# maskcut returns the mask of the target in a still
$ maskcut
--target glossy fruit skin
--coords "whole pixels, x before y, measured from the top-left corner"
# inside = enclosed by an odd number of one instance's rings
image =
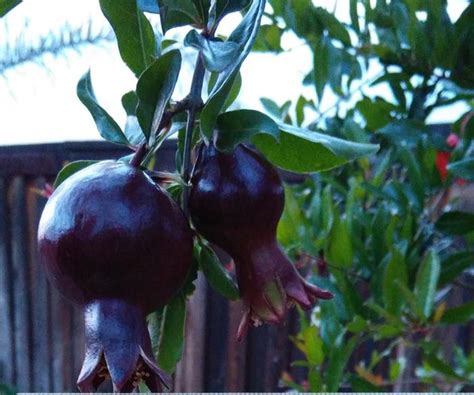
[[[240,293],[247,308],[239,329],[238,338],[242,338],[249,324],[257,324],[261,322],[278,323],[283,321],[288,306],[295,302],[308,309],[318,298],[331,299],[332,294],[305,282],[285,255],[276,241],[276,229],[284,208],[284,189],[280,178],[275,168],[258,153],[244,145],[238,145],[233,152],[221,152],[211,144],[207,146],[202,144],[191,180],[190,209],[193,222],[196,228],[206,239],[222,248],[234,259]]]
[[[192,262],[193,238],[188,222],[175,202],[141,170],[119,161],[104,161],[90,166],[72,175],[59,186],[49,198],[40,220],[38,235],[38,245],[41,262],[51,283],[65,296],[75,303],[83,306],[85,322],[86,354],[78,382],[79,389],[84,392],[95,391],[104,379],[110,375],[116,392],[133,392],[142,378],[153,392],[161,391],[161,384],[169,385],[168,376],[156,366],[145,319],[147,314],[168,303],[184,283]]]
[[[277,225],[284,208],[284,189],[280,178],[276,170],[257,152],[243,145],[238,145],[233,153],[220,152],[212,144],[208,147],[201,145],[200,150],[191,181],[192,185],[190,196],[190,210],[194,224],[201,233],[209,240],[217,244],[234,257],[254,249],[254,245],[274,241]]]
[[[41,217],[38,234],[38,243],[41,260],[49,279],[63,295],[77,304],[86,304],[92,300],[104,298],[120,298],[141,306],[148,313],[166,304],[181,286],[189,269],[192,252],[192,235],[187,222],[179,207],[167,194],[141,171],[122,162],[104,161],[88,167],[73,175],[61,184],[48,201]]]

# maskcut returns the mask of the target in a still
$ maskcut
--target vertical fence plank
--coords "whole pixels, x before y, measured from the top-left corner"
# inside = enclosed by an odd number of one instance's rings
[[[227,368],[226,391],[231,392],[241,392],[245,391],[245,387],[246,355],[246,348],[247,350],[246,337],[239,342],[237,340],[237,332],[244,310],[241,302],[233,302],[229,304],[229,330],[227,344]]]
[[[22,392],[31,392],[32,376],[31,345],[32,336],[31,311],[31,291],[30,287],[28,254],[25,247],[28,245],[27,236],[27,221],[25,183],[23,177],[15,177],[12,182],[9,192],[9,204],[11,212],[11,231],[12,259],[13,279],[14,283],[13,296],[15,312],[14,323],[15,338],[16,372],[17,389]]]
[[[264,392],[265,359],[267,355],[267,344],[269,328],[268,325],[263,325],[255,328],[249,328],[247,336],[247,350],[246,373],[246,383],[245,392]]]
[[[55,289],[51,289],[51,342],[53,378],[53,387],[55,392],[68,392],[75,389],[75,385],[72,379],[73,341],[73,308],[70,303],[61,296]]]
[[[289,350],[291,349],[292,345],[289,340],[289,324],[287,319],[283,325],[269,327],[269,334],[267,347],[268,351],[267,357],[265,361],[265,374],[264,391],[273,392],[280,390],[278,386],[282,372],[285,368],[289,357]]]
[[[10,385],[14,384],[16,380],[15,373],[15,355],[13,346],[14,344],[14,332],[13,328],[14,314],[12,292],[12,278],[10,236],[10,217],[7,202],[7,197],[8,183],[6,179],[0,177],[0,351],[0,381]]]
[[[206,331],[205,342],[206,354],[204,370],[204,391],[209,392],[222,392],[225,388],[225,379],[226,369],[225,365],[226,355],[226,349],[228,333],[228,303],[226,299],[216,292],[210,287],[208,287],[206,309]]]
[[[72,375],[72,386],[71,391],[75,392],[77,389],[76,384],[82,365],[85,353],[85,342],[84,325],[83,312],[82,308],[75,306],[73,309],[73,327],[74,333],[72,347],[72,366],[71,371]]]
[[[29,252],[32,314],[32,388],[33,392],[47,392],[51,388],[49,368],[48,335],[48,304],[49,302],[46,277],[44,272],[40,265],[37,250],[37,229],[40,216],[47,199],[38,195],[33,188],[41,188],[45,182],[41,178],[28,183],[26,194],[27,194],[28,226],[28,248]]]
[[[199,271],[197,280],[195,281],[196,289],[194,293],[187,304],[187,314],[185,328],[185,341],[182,360],[178,365],[174,383],[174,391],[179,392],[200,392],[204,391],[204,377],[203,370],[195,367],[203,367],[205,362],[205,350],[206,316],[206,304],[207,284],[203,274]]]

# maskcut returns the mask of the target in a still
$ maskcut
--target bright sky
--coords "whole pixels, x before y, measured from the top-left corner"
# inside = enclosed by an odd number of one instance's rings
[[[120,102],[121,96],[135,87],[136,79],[120,59],[114,42],[95,47],[84,47],[80,52],[68,51],[58,57],[48,56],[43,59],[46,68],[36,64],[28,63],[10,70],[0,78],[0,145],[23,144],[100,139],[94,123],[86,109],[78,100],[75,93],[77,81],[90,67],[96,95],[100,103],[122,126],[125,122],[125,115]],[[239,99],[242,107],[261,109],[259,97],[268,97],[281,104],[290,99],[295,101],[302,92],[307,98],[314,98],[314,90],[309,87],[303,88],[301,82],[312,66],[311,53],[293,37],[285,37],[284,46],[293,50],[277,56],[270,54],[251,54],[242,67],[243,85]],[[31,40],[52,30],[57,30],[67,22],[72,26],[80,26],[92,19],[97,29],[107,25],[98,5],[98,0],[82,0],[78,2],[59,0],[25,0],[20,5],[0,21],[0,52],[8,39],[13,42],[22,36],[21,40]],[[429,121],[433,123],[455,121],[467,108],[463,105],[457,105],[434,112]],[[187,92],[190,81],[191,65],[182,69],[181,82],[174,98],[179,99]],[[468,0],[448,0],[450,17],[456,19],[468,4]],[[347,21],[349,0],[338,0],[336,14],[340,20]],[[222,32],[230,32],[240,18],[235,15],[226,18]],[[322,104],[322,109],[332,107],[335,97],[327,93]],[[334,7],[334,0],[314,0],[332,11]],[[369,94],[387,95],[384,86],[369,90]],[[372,72],[377,73],[377,65]]]

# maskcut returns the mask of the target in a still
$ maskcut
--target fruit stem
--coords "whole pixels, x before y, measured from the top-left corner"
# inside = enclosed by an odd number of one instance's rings
[[[173,117],[178,114],[186,110],[190,107],[190,103],[187,96],[182,100],[177,102],[167,110],[164,113],[158,127],[154,132],[156,134],[160,133],[163,129],[170,125]],[[138,147],[135,153],[130,161],[130,165],[135,167],[139,167],[145,158],[150,148],[145,140]]]
[[[182,207],[187,218],[189,215],[189,193],[190,187],[189,182],[191,170],[191,155],[193,134],[197,111],[198,112],[203,104],[201,96],[205,72],[204,62],[201,54],[199,54],[197,60],[192,81],[190,92],[187,98],[189,102],[187,121],[185,133],[185,137],[183,155],[182,178],[185,183],[182,196]]]

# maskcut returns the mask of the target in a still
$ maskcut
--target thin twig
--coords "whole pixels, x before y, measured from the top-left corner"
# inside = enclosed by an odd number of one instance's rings
[[[190,93],[188,96],[189,104],[188,115],[185,136],[183,157],[182,176],[185,186],[183,190],[182,201],[183,210],[186,216],[189,216],[189,209],[188,205],[189,197],[189,188],[190,190],[189,182],[191,170],[191,155],[194,126],[197,113],[202,106],[202,90],[205,72],[204,63],[201,55],[199,53],[197,60],[193,77]]]

